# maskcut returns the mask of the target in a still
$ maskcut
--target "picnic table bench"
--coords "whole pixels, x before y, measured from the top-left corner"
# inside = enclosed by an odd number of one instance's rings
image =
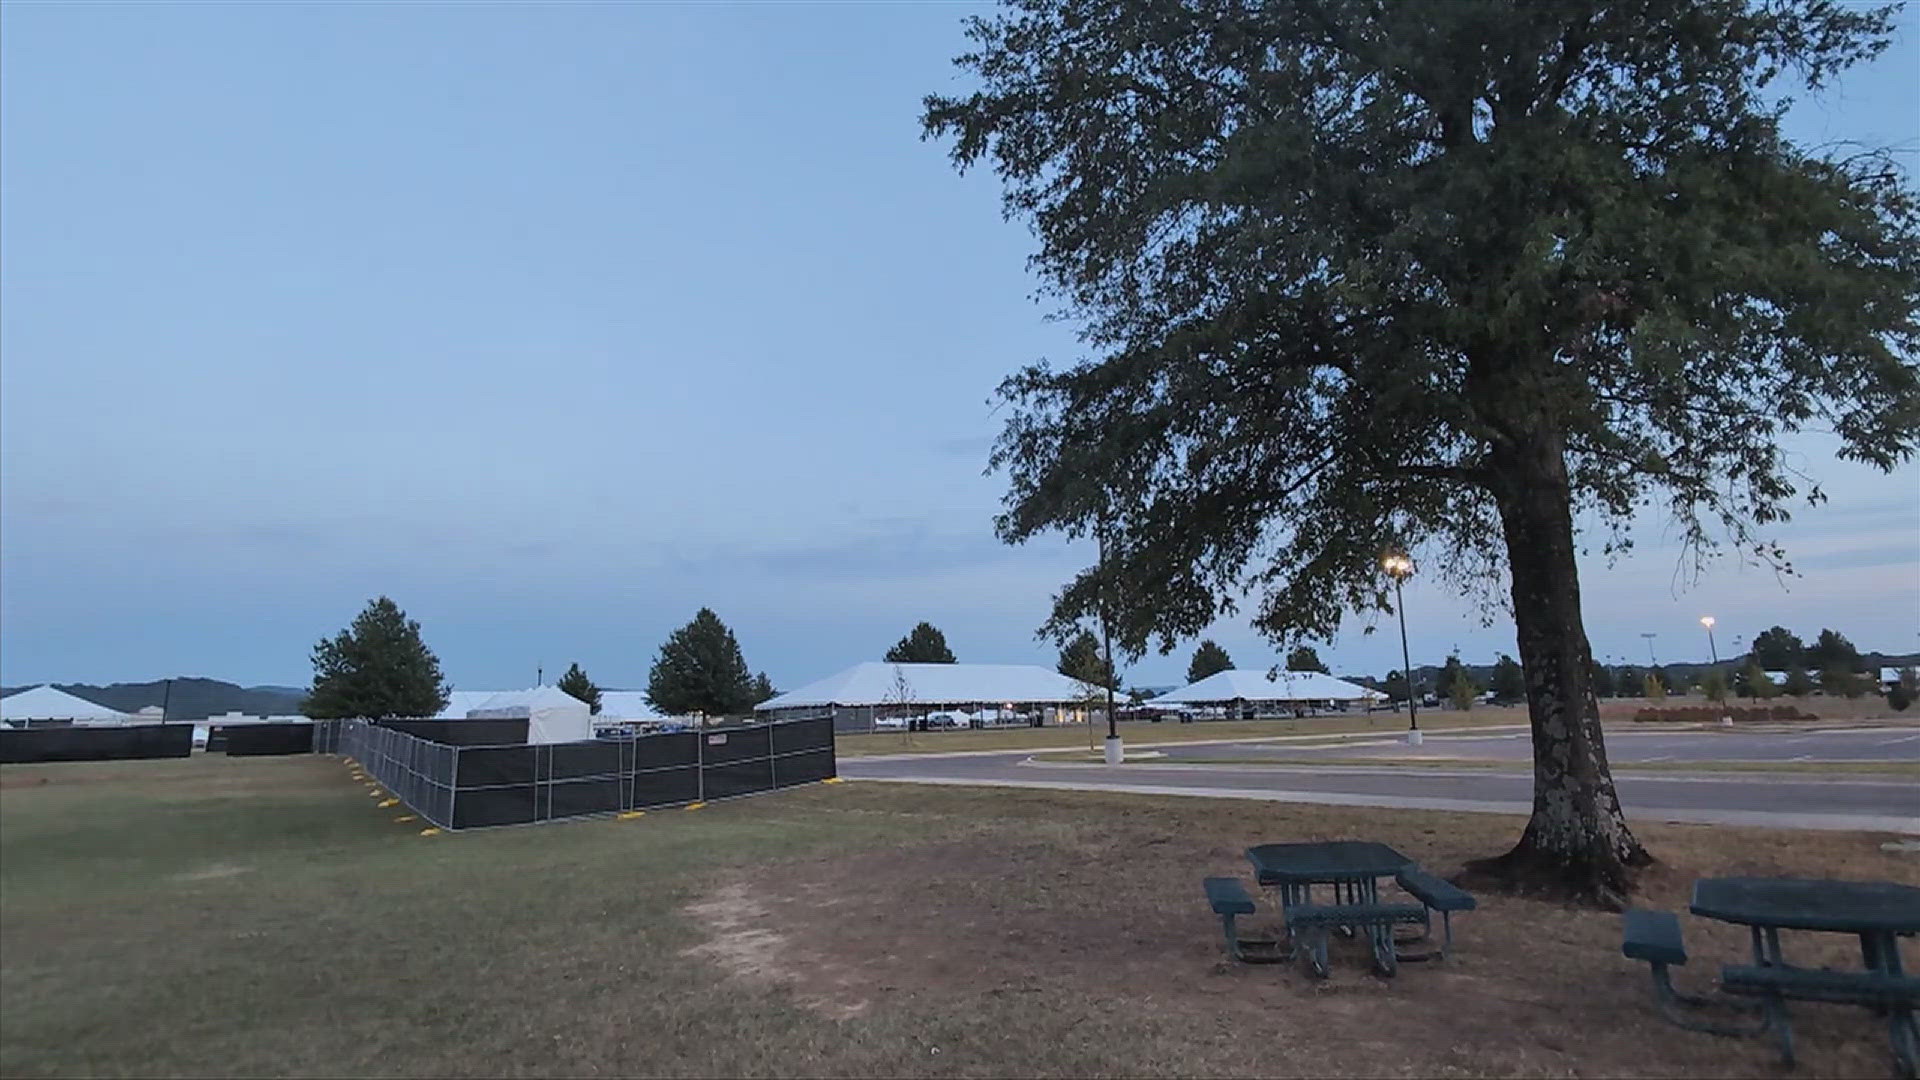
[[[1391,976],[1399,961],[1442,958],[1451,944],[1450,914],[1477,906],[1470,895],[1414,866],[1411,860],[1386,845],[1356,841],[1259,845],[1246,851],[1260,885],[1278,892],[1287,936],[1277,941],[1239,938],[1234,920],[1255,911],[1254,901],[1237,878],[1206,878],[1204,886],[1211,908],[1221,918],[1229,955],[1252,963],[1292,958],[1303,946],[1314,973],[1323,978],[1329,973],[1328,945],[1331,934],[1366,935],[1372,944],[1376,971]],[[1422,931],[1414,940],[1430,940],[1432,913],[1442,913],[1446,940],[1440,947],[1421,954],[1402,954],[1392,933],[1396,925],[1418,925]],[[1378,880],[1392,876],[1418,903],[1381,902]],[[1315,902],[1314,886],[1330,887],[1331,902]]]
[[[1657,998],[1665,1015],[1680,1026],[1721,1035],[1775,1034],[1785,1064],[1794,1063],[1793,1032],[1785,1002],[1801,1000],[1866,1006],[1885,1016],[1898,1074],[1913,1078],[1920,1061],[1920,1028],[1913,1013],[1920,1007],[1920,978],[1904,973],[1896,938],[1920,933],[1920,889],[1890,883],[1770,878],[1713,878],[1697,881],[1690,909],[1696,915],[1749,926],[1755,963],[1724,966],[1719,984],[1723,993],[1756,1001],[1718,1000],[1680,993],[1672,985],[1668,968],[1687,963],[1678,920],[1669,912],[1629,909],[1623,920],[1622,954],[1651,964]],[[1863,969],[1806,969],[1785,962],[1778,933],[1783,929],[1853,933],[1860,938]],[[1700,1020],[1686,1011],[1716,1004],[1761,1014],[1743,1023]]]

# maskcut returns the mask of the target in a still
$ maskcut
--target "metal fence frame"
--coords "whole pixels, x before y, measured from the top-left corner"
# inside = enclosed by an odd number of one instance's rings
[[[821,716],[623,739],[599,739],[568,743],[491,746],[461,746],[439,743],[399,730],[360,720],[316,721],[313,752],[348,757],[424,820],[445,829],[480,828],[597,816],[759,794],[838,775],[832,717]],[[654,740],[692,740],[692,759],[665,765],[642,765],[642,745]],[[469,782],[484,771],[482,753],[529,750],[530,754],[498,754],[515,774],[492,784]],[[782,749],[783,736],[797,739],[800,724],[819,724],[826,741]],[[532,801],[524,818],[500,797],[526,790]],[[566,766],[567,759],[604,762],[616,747],[613,769]],[[531,776],[523,776],[517,765],[530,760]],[[671,756],[665,742],[646,747]],[[786,763],[788,780],[781,782],[782,761]],[[485,810],[479,799],[494,793]],[[766,783],[756,782],[763,765]],[[764,738],[765,752],[752,745]]]

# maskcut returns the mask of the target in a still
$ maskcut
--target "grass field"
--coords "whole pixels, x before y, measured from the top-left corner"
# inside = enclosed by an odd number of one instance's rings
[[[1230,965],[1198,890],[1202,875],[1246,872],[1240,849],[1263,840],[1362,837],[1388,841],[1442,874],[1511,842],[1521,822],[1502,817],[1081,793],[833,784],[646,817],[421,837],[328,758],[193,760],[0,768],[0,1075],[732,1075],[1749,1076],[1774,1072],[1771,1045],[1677,1031],[1655,1015],[1644,968],[1618,956],[1618,917],[1494,895],[1459,923],[1456,957],[1377,980],[1356,953],[1336,951],[1333,978],[1317,984],[1297,968]],[[1715,871],[1920,880],[1920,854],[1882,849],[1887,837],[1647,824],[1640,833],[1665,863],[1647,877],[1647,903],[1679,910],[1694,878]],[[1798,1007],[1802,1077],[1884,1075],[1890,1067],[1881,1027],[1861,1009]],[[1691,987],[1745,952],[1739,929],[1688,918]],[[1857,964],[1857,945],[1835,936],[1789,935],[1788,955],[1803,963]]]
[[[1379,712],[1368,714],[1334,715],[1297,719],[1268,719],[1248,721],[1209,721],[1189,723],[1129,721],[1118,726],[1128,746],[1148,746],[1164,743],[1303,735],[1403,731],[1408,723],[1404,712]],[[839,752],[844,756],[860,756],[988,750],[1043,750],[1088,747],[1090,734],[1086,724],[1055,727],[939,731],[923,733],[889,732],[838,736]],[[1783,699],[1827,721],[1884,721],[1920,723],[1920,709],[1896,715],[1879,696],[1856,699],[1813,697],[1801,700]],[[1429,732],[1502,725],[1528,725],[1526,707],[1482,705],[1464,712],[1447,709],[1420,711],[1420,728]],[[1651,704],[1643,699],[1607,699],[1601,702],[1601,718],[1610,724],[1628,722],[1636,711]],[[1700,706],[1707,703],[1699,697],[1669,697],[1660,707]],[[1105,734],[1105,726],[1096,724],[1090,736],[1096,742]]]

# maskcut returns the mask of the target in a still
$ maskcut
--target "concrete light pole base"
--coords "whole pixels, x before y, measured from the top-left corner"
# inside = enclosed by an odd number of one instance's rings
[[[1407,734],[1407,743],[1411,746],[1420,746],[1423,742],[1423,732],[1417,729],[1411,729]]]
[[[1121,737],[1115,736],[1109,736],[1104,739],[1104,764],[1111,766],[1120,764],[1123,759],[1123,741]]]

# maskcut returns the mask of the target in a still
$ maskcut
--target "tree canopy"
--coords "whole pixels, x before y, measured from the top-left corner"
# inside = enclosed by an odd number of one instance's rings
[[[1090,631],[1083,630],[1068,639],[1059,652],[1057,670],[1062,674],[1099,687],[1118,687],[1112,669],[1105,661],[1099,641]]]
[[[1805,662],[1809,667],[1823,671],[1839,667],[1852,671],[1859,667],[1861,658],[1857,648],[1842,634],[1832,629],[1822,629],[1813,645],[1805,650]]]
[[[315,645],[312,651],[313,681],[302,710],[313,719],[432,717],[445,707],[450,697],[436,655],[423,643],[418,622],[408,619],[392,600],[382,595],[369,603],[346,630]]]
[[[558,689],[589,705],[591,715],[599,715],[602,708],[602,700],[601,689],[590,680],[579,664],[575,661],[555,684]]]
[[[661,646],[649,674],[647,698],[654,708],[667,715],[698,713],[715,716],[744,714],[756,703],[754,682],[733,632],[709,609],[703,607],[689,623],[673,632]]]
[[[1805,648],[1801,640],[1784,627],[1776,625],[1756,635],[1752,642],[1750,650],[1752,658],[1766,670],[1783,671],[1806,663]]]
[[[1225,649],[1210,639],[1203,639],[1195,650],[1187,670],[1187,680],[1190,685],[1219,672],[1231,670],[1233,666],[1230,656]]]
[[[1780,437],[1814,424],[1838,433],[1842,455],[1886,470],[1912,455],[1919,435],[1920,239],[1912,191],[1885,153],[1822,156],[1786,142],[1770,84],[1787,70],[1816,88],[1888,46],[1891,11],[1806,0],[1671,0],[1382,4],[1372,0],[1014,0],[1000,14],[970,21],[972,92],[926,99],[925,131],[949,139],[958,166],[989,162],[1005,183],[1005,208],[1034,228],[1045,292],[1080,323],[1091,356],[1068,367],[1028,366],[1002,384],[1010,416],[991,460],[1011,484],[998,532],[1011,543],[1049,531],[1104,537],[1103,556],[1057,594],[1050,629],[1103,613],[1123,653],[1170,648],[1252,597],[1254,625],[1278,641],[1331,637],[1348,611],[1389,605],[1380,552],[1422,549],[1429,568],[1486,598],[1504,567],[1529,694],[1536,782],[1534,814],[1516,849],[1479,870],[1617,902],[1648,858],[1620,815],[1591,688],[1573,539],[1574,514],[1604,523],[1604,551],[1620,549],[1637,508],[1662,503],[1696,553],[1725,542],[1766,560],[1785,561],[1765,534],[1809,488],[1786,463]]]
[[[1596,698],[1612,698],[1615,693],[1615,686],[1612,673],[1607,667],[1596,662],[1593,666],[1591,677],[1594,691]]]
[[[1329,669],[1321,660],[1313,647],[1305,644],[1296,645],[1287,655],[1285,665],[1288,671],[1329,673]]]
[[[942,632],[928,622],[922,621],[885,653],[883,659],[890,663],[955,663],[955,657],[949,648]]]
[[[1524,700],[1526,696],[1526,686],[1522,666],[1512,657],[1503,653],[1498,658],[1490,674],[1488,690],[1493,694],[1494,701],[1499,704],[1510,704]]]

